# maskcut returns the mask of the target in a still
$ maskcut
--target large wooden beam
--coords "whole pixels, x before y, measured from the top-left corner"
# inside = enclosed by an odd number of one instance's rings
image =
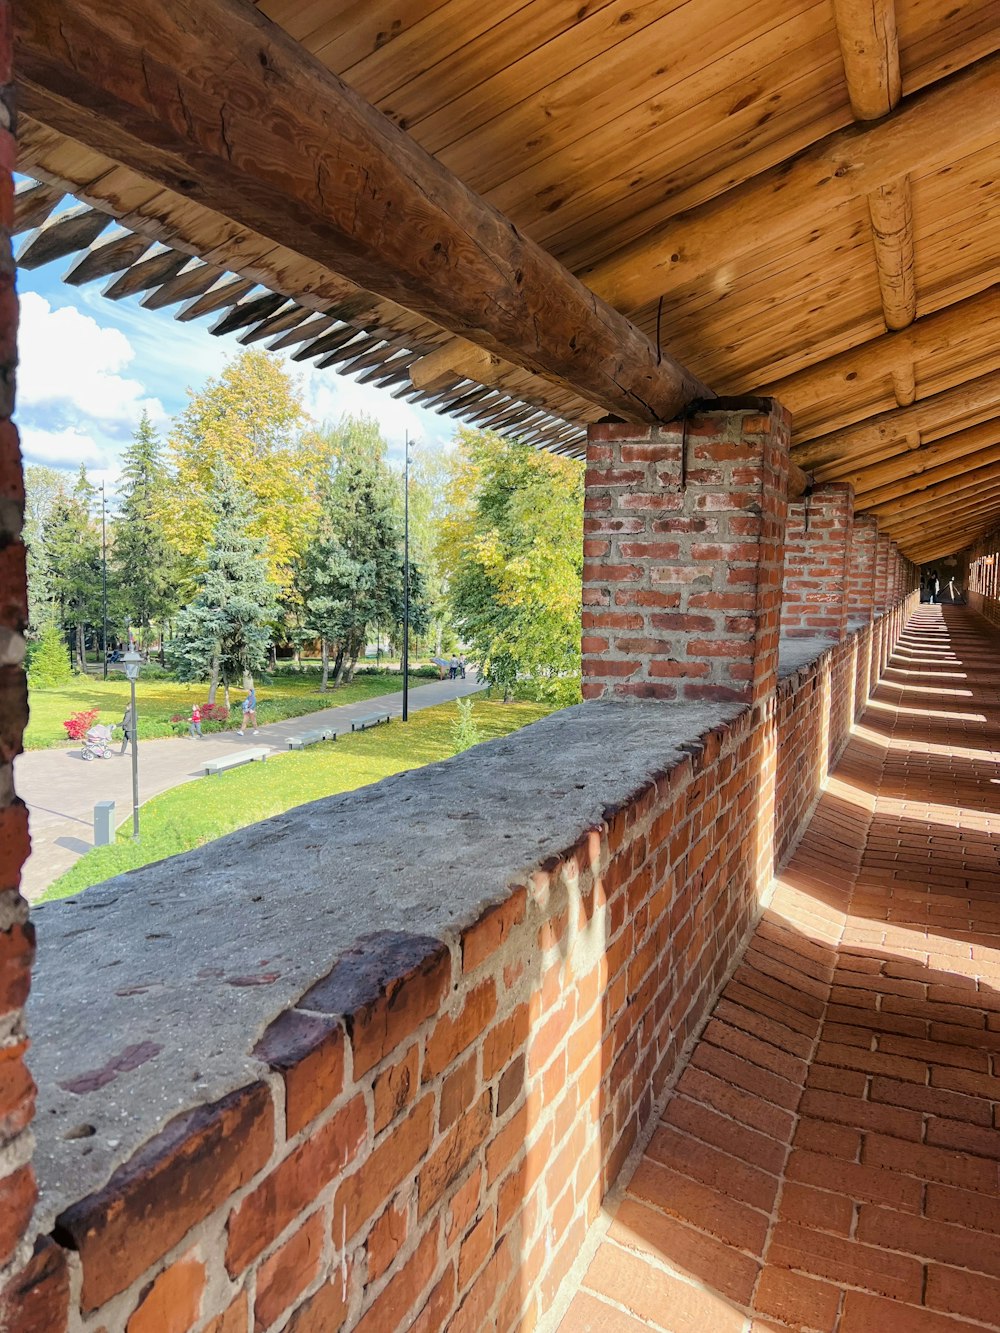
[[[277,27],[244,0],[117,0],[32,0],[15,10],[15,64],[23,109],[42,122],[373,291],[629,420],[673,420],[688,402],[711,392],[620,314],[599,300],[556,261]]]
[[[905,328],[916,317],[916,293],[913,269],[913,232],[909,177],[902,176],[867,195],[883,314],[887,328],[893,330]]]
[[[992,420],[957,432],[932,444],[923,445],[901,456],[882,462],[854,469],[844,468],[837,472],[836,480],[849,482],[855,490],[856,506],[860,503],[860,497],[883,489],[887,490],[897,483],[905,484],[912,478],[931,471],[943,464],[954,462],[1000,441],[1000,420]]]
[[[996,142],[1000,120],[1000,55],[994,54],[904,100],[889,117],[870,126],[854,126],[835,132],[789,160],[695,208],[670,218],[611,256],[580,273],[591,288],[620,310],[639,310],[664,293],[718,272],[739,256],[821,223],[834,209],[869,194],[902,175],[927,172]]]
[[[996,443],[997,435],[994,430],[985,437],[992,443],[982,444],[972,452],[939,464],[924,471],[899,478],[881,486],[869,490],[855,499],[855,507],[857,511],[880,508],[895,501],[919,496],[937,485],[958,479],[972,471],[978,471],[983,467],[1000,463],[1000,443]]]
[[[897,366],[945,354],[952,360],[967,340],[974,337],[987,345],[1000,341],[1000,284],[994,284],[976,295],[915,321],[905,330],[884,334],[774,383],[761,390],[778,398],[794,415],[829,401],[851,396],[861,397],[861,390],[879,391]]]
[[[993,481],[997,475],[997,464],[1000,460],[1000,446],[990,451],[982,451],[989,456],[983,459],[980,466],[941,479],[926,477],[920,479],[921,483],[917,488],[873,505],[859,505],[858,509],[872,510],[881,521],[913,511],[919,511],[921,507],[964,491],[969,491]]]
[[[977,523],[996,506],[1000,506],[1000,481],[991,487],[979,487],[965,498],[960,495],[947,497],[936,509],[924,511],[903,520],[889,521],[883,525],[883,530],[891,534],[895,540],[911,542],[922,534],[953,530],[968,522]]]
[[[920,437],[929,437],[956,423],[978,424],[968,418],[1000,415],[1000,370],[996,370],[938,394],[919,400],[909,407],[884,412],[863,421],[816,438],[792,449],[792,458],[801,468],[814,469],[818,480],[832,479],[843,466],[860,466],[906,452],[920,442]]]
[[[852,112],[857,120],[866,121],[880,118],[893,110],[901,95],[901,77],[894,0],[833,0],[834,15],[839,39]]]

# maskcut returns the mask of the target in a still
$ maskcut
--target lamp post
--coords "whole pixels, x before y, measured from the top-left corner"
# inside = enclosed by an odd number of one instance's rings
[[[402,666],[403,676],[402,722],[408,722],[408,681],[409,659],[409,478],[410,444],[408,431],[405,435],[404,493],[404,602]]]
[[[133,841],[139,841],[139,798],[138,775],[137,735],[136,682],[139,676],[141,667],[141,656],[132,642],[128,651],[124,655],[124,663],[126,674],[130,684],[131,700],[131,729],[133,808]]]
[[[105,484],[102,480],[101,487],[101,534],[102,556],[102,643],[103,665],[103,678],[106,682],[108,677],[107,642],[108,614],[107,587],[106,515]]]

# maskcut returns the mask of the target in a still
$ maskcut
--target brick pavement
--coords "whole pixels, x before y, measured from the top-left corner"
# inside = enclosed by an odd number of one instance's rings
[[[560,1333],[758,1333],[787,1329],[824,1333],[947,1333],[1000,1328],[1000,804],[1000,676],[997,633],[963,609],[922,606],[914,616],[794,855],[776,881],[770,904],[669,1099],[560,1326]]]

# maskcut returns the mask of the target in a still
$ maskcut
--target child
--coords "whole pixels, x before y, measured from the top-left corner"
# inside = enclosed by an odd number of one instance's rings
[[[194,703],[192,707],[191,718],[189,726],[189,732],[192,737],[202,738],[201,721],[201,711],[199,703]]]

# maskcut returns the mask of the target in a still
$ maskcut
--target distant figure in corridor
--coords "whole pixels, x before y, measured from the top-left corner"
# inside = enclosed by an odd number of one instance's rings
[[[928,574],[928,585],[930,596],[930,602],[935,603],[939,602],[940,586],[940,580],[936,570],[931,570]]]

